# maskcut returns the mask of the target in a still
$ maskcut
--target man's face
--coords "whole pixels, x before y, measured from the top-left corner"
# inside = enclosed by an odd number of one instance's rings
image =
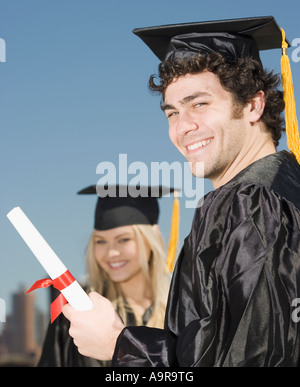
[[[171,83],[166,90],[163,109],[169,121],[169,135],[172,142],[186,158],[190,164],[192,172],[196,177],[203,177],[197,167],[197,162],[204,163],[204,176],[212,180],[221,178],[237,157],[245,150],[249,129],[244,114],[240,114],[238,119],[234,114],[233,96],[221,86],[219,79],[215,74],[206,71],[198,74],[188,74],[178,78]]]

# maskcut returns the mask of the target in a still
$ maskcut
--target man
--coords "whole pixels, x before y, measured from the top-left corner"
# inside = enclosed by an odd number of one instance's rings
[[[78,312],[67,305],[63,312],[71,322],[70,333],[82,354],[102,359],[113,357],[114,366],[300,366],[300,337],[297,319],[292,317],[300,292],[300,173],[299,142],[293,142],[295,156],[287,152],[275,152],[283,129],[280,115],[284,107],[282,93],[277,90],[278,78],[263,70],[257,50],[281,47],[281,33],[272,17],[205,23],[196,23],[134,30],[162,61],[159,68],[159,84],[155,84],[155,77],[150,77],[150,87],[162,94],[162,108],[168,118],[170,139],[190,163],[194,175],[201,177],[199,163],[204,163],[204,176],[212,180],[215,190],[205,196],[202,206],[196,209],[191,232],[185,241],[174,271],[169,295],[164,331],[142,327],[124,327],[109,302],[93,292],[94,311]]]

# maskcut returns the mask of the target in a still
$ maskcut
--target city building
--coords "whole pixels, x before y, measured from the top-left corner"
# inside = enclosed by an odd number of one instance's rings
[[[39,358],[46,330],[49,320],[49,316],[47,316],[36,308],[35,298],[35,294],[33,293],[26,294],[26,290],[22,287],[20,290],[12,295],[12,311],[10,315],[8,315],[2,332],[0,336],[0,366],[34,366]]]

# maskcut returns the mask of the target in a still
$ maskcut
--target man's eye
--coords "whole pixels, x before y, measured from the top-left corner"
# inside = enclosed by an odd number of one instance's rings
[[[171,112],[167,114],[167,118],[171,118],[171,117],[176,115],[179,113],[175,111],[173,112]]]
[[[194,103],[194,107],[200,107],[206,105],[206,103],[204,102],[199,102],[195,104]]]

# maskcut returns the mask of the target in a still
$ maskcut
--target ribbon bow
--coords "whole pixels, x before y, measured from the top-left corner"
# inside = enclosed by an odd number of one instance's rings
[[[67,287],[76,280],[68,270],[60,276],[52,280],[48,278],[36,281],[26,293],[26,294],[36,289],[41,288],[46,288],[52,285],[55,288],[60,291],[64,290]],[[61,314],[62,308],[67,302],[66,298],[61,293],[51,304],[50,309],[51,319],[51,323]]]

